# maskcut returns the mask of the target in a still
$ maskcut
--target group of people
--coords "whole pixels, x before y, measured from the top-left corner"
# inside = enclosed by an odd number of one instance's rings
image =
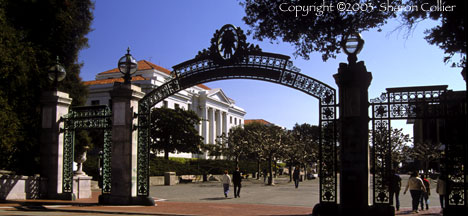
[[[234,172],[233,171],[232,177],[232,181],[230,176],[228,170],[224,170],[224,175],[222,176],[222,180],[224,195],[227,199],[230,188],[231,180],[234,186],[234,197],[236,198],[240,198],[240,193],[242,185],[241,186],[242,178],[240,170],[239,172],[239,168],[238,166]],[[297,165],[293,173],[293,179],[295,184],[295,188],[298,188],[299,183],[300,179],[300,170],[298,166]]]
[[[430,182],[427,178],[426,180],[425,175],[418,176],[420,175],[416,172],[411,174],[404,191],[405,195],[409,189],[411,195],[412,201],[412,209],[413,213],[419,213],[418,207],[421,206],[421,210],[424,210],[424,205],[426,210],[430,209],[429,208],[429,197],[431,192],[430,189]],[[399,194],[401,186],[401,177],[393,171],[392,172],[390,191],[391,204],[393,204],[393,197],[395,197],[395,207],[398,212],[400,205],[399,198]],[[445,175],[441,174],[437,181],[436,192],[439,194],[440,204],[442,211],[445,207],[444,203],[445,199],[445,185],[444,176]]]

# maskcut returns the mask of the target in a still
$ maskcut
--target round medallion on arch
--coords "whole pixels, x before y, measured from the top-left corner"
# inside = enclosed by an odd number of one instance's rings
[[[233,58],[235,55],[238,49],[239,45],[239,35],[237,31],[237,27],[231,24],[228,24],[223,26],[219,32],[219,33],[216,38],[216,49],[221,58],[225,60],[229,60]]]

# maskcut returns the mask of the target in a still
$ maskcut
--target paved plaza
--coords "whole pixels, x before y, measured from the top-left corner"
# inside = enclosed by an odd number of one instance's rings
[[[249,179],[244,181],[241,193],[241,198],[233,198],[232,186],[228,198],[224,197],[222,186],[220,182],[207,182],[180,184],[172,186],[151,186],[151,196],[155,197],[157,206],[152,207],[144,206],[103,206],[97,205],[97,199],[98,191],[94,192],[92,199],[84,199],[76,201],[52,201],[40,200],[24,202],[23,201],[0,203],[0,215],[110,215],[114,214],[123,215],[309,215],[312,211],[313,206],[318,202],[318,179],[301,182],[298,189],[294,189],[294,184],[289,182],[287,177],[277,178],[274,186],[264,185],[263,180]],[[440,209],[437,195],[433,188],[430,198],[432,208],[428,211],[421,211],[418,215],[439,215]],[[411,199],[409,193],[405,195],[401,194],[401,208],[397,215],[410,215]],[[408,176],[403,175],[403,185],[405,185]],[[434,181],[431,188],[435,186]]]

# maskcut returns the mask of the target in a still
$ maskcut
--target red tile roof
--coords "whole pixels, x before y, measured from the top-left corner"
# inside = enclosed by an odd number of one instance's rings
[[[211,88],[207,87],[207,86],[202,84],[198,84],[197,86],[203,89],[207,90],[211,90]]]
[[[150,62],[145,60],[141,60],[139,61],[138,62],[138,70],[144,70],[155,69],[159,71],[163,72],[169,75],[171,75],[171,71],[167,69]],[[107,84],[117,82],[123,82],[123,78],[115,78],[113,79],[97,80],[89,81],[85,81],[84,84],[86,85],[90,85]],[[99,73],[99,75],[104,74],[116,73],[120,73],[120,72],[117,67],[112,69]],[[134,76],[136,77],[132,77],[132,81],[137,80],[148,80],[148,78],[145,78],[141,76]],[[210,90],[212,89],[206,86],[207,85],[200,84],[196,86],[206,90]]]
[[[256,122],[256,123],[260,123],[266,125],[271,125],[273,124],[263,119],[247,119],[249,120],[245,120],[244,123],[245,125],[250,124]]]
[[[88,86],[91,85],[97,85],[108,84],[118,82],[124,82],[124,79],[122,78],[112,78],[110,79],[97,80],[89,81],[84,81],[83,83]],[[145,78],[139,75],[137,76],[132,77],[132,81],[144,80],[148,80],[148,78]]]
[[[155,69],[159,71],[161,71],[169,75],[171,74],[171,71],[167,69],[152,63],[145,60],[141,60],[139,61],[138,62],[138,70],[144,70]],[[117,67],[112,69],[104,72],[98,73],[101,74],[106,74],[120,72]]]

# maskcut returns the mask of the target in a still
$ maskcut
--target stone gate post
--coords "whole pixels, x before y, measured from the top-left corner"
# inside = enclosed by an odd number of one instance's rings
[[[363,61],[360,62],[340,63],[338,73],[334,75],[336,82],[339,87],[339,110],[340,114],[339,135],[339,139],[341,151],[340,190],[340,199],[341,211],[344,215],[351,212],[355,215],[368,215],[369,204],[368,189],[369,185],[368,138],[368,88],[372,79],[372,75],[369,71],[368,73]]]
[[[111,92],[112,110],[112,135],[111,170],[111,193],[103,195],[99,198],[99,202],[103,204],[131,205],[138,204],[150,205],[155,203],[152,199],[143,199],[137,196],[137,140],[138,132],[134,126],[138,125],[137,118],[134,118],[134,113],[138,112],[138,102],[144,95],[140,87],[129,84],[115,83]]]
[[[63,197],[62,191],[63,169],[63,133],[60,132],[60,128],[63,128],[63,124],[60,120],[61,117],[67,114],[72,101],[68,94],[60,91],[49,91],[43,93],[41,97],[42,111],[42,128],[40,142],[40,159],[41,167],[40,174],[42,181],[41,193],[43,197],[51,199],[70,199],[70,197]]]

